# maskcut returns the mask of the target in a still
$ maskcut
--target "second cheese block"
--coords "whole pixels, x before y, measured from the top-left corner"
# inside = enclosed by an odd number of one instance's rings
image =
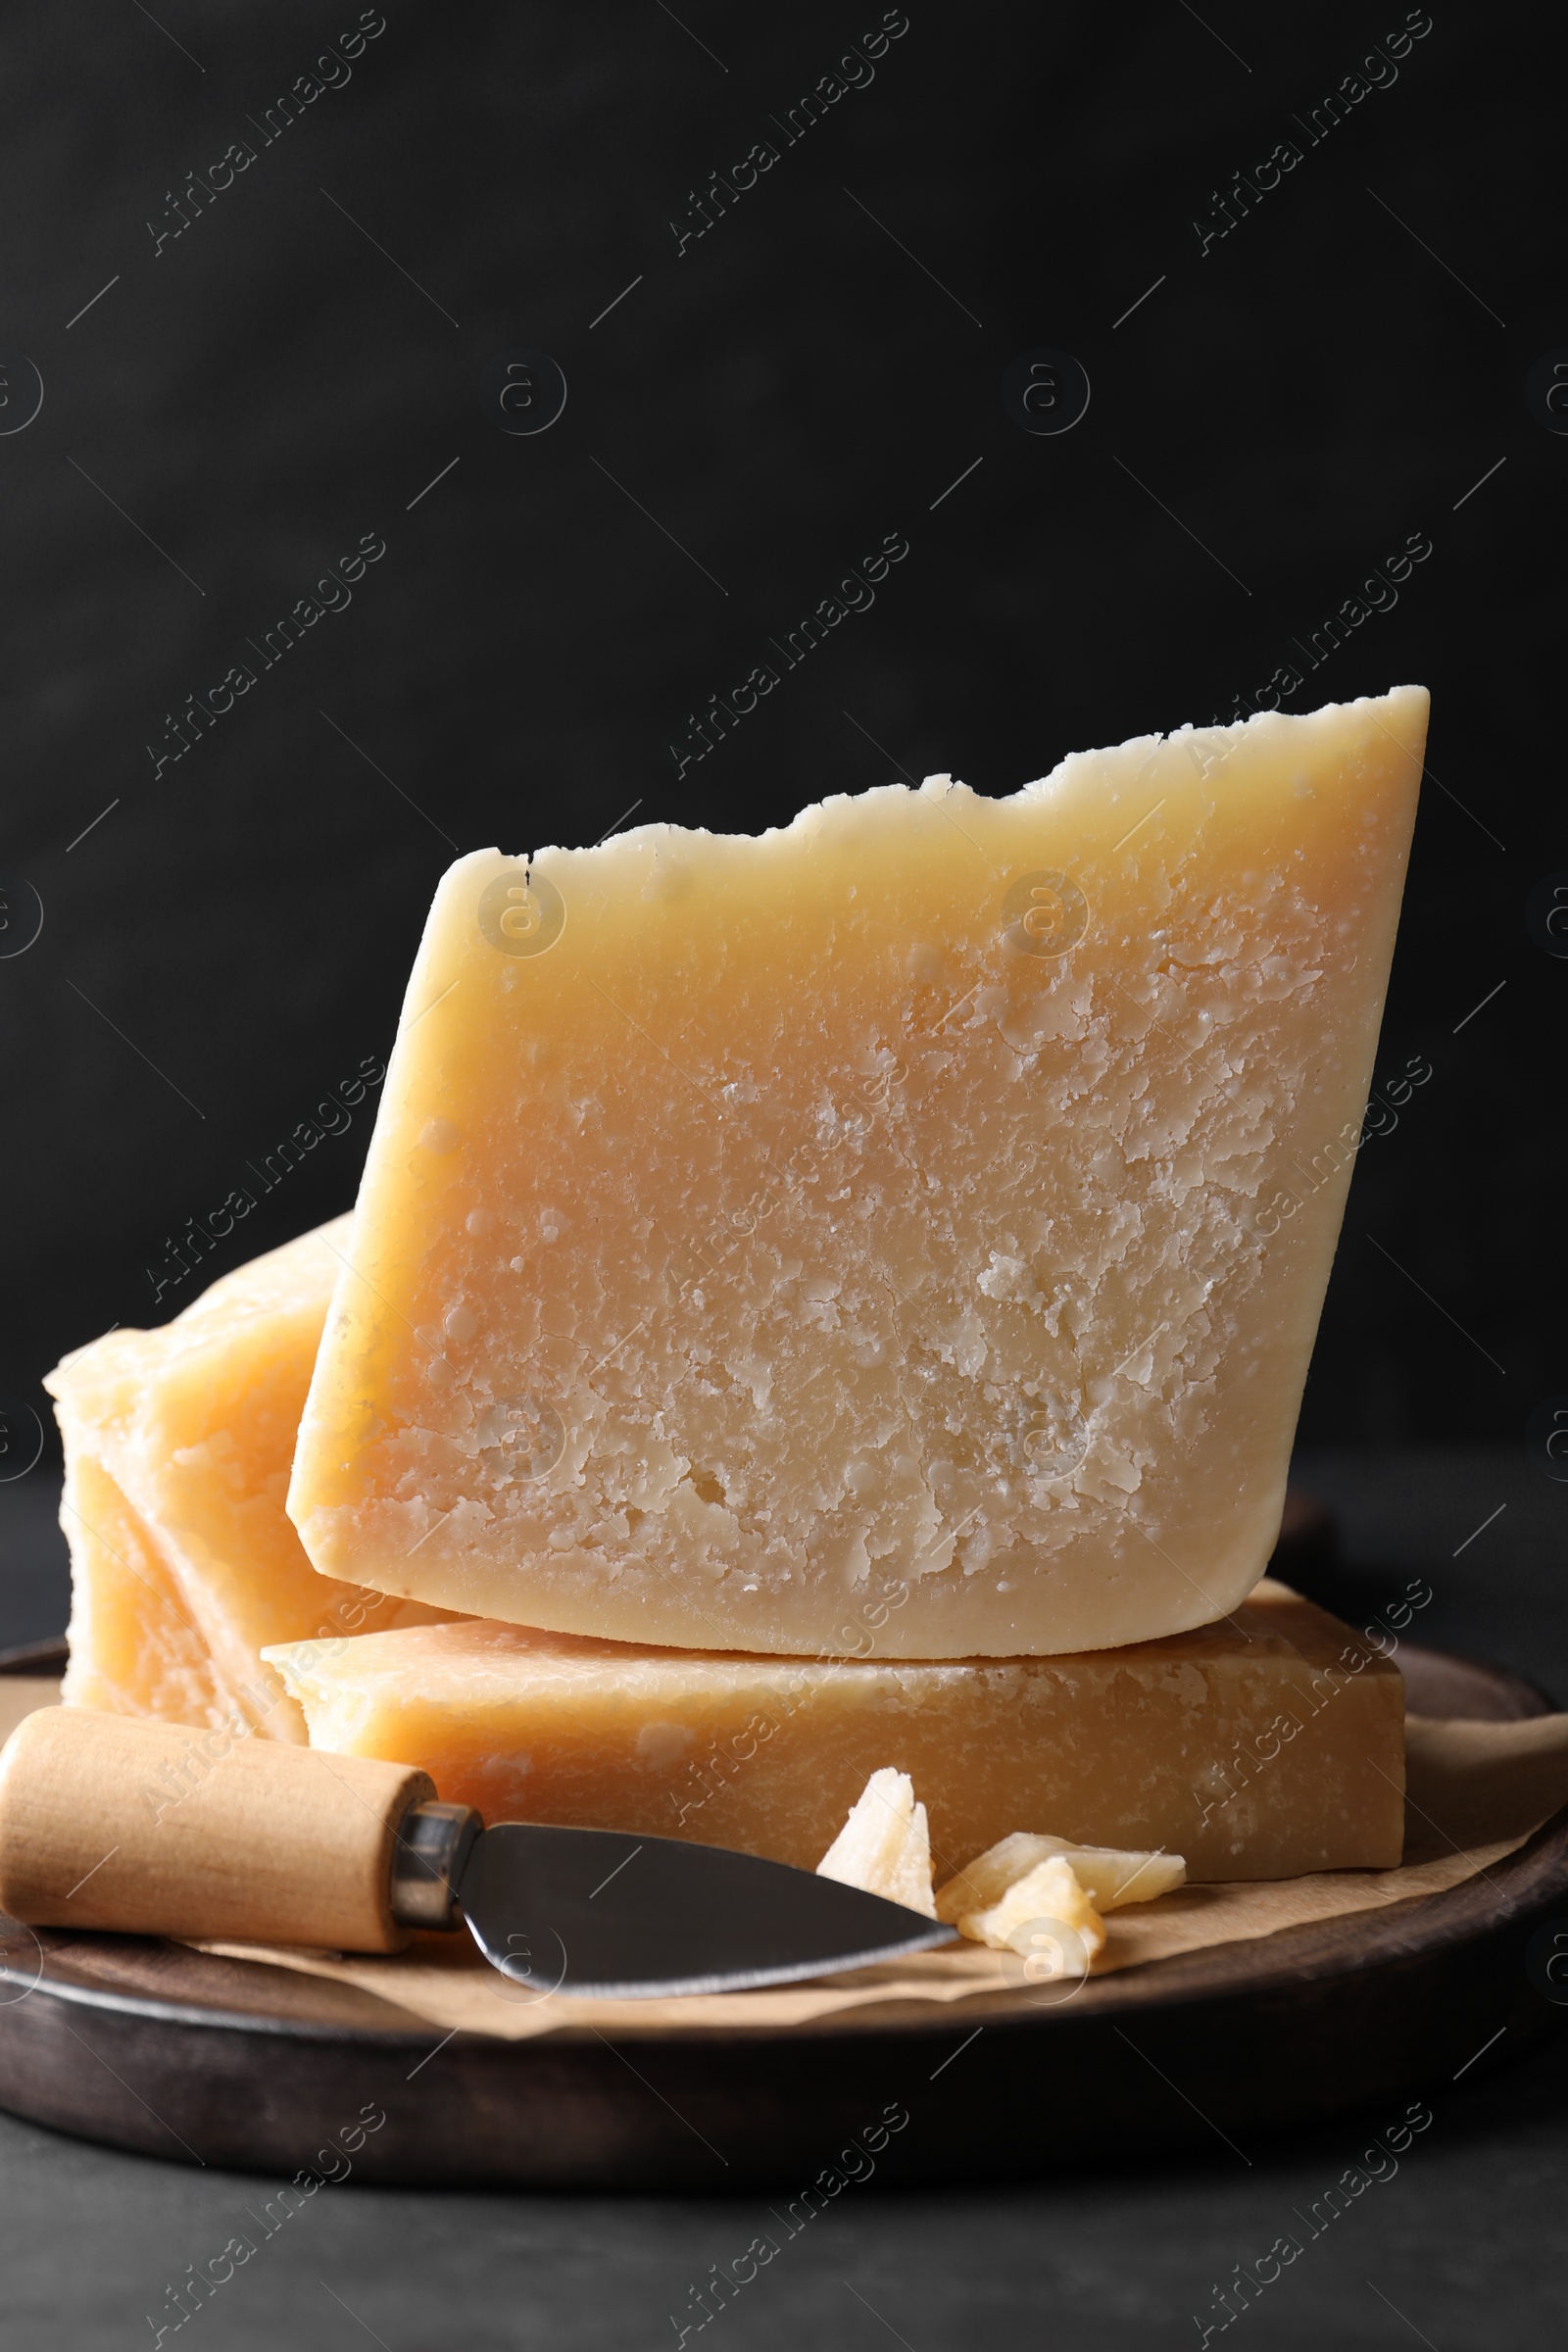
[[[1379,700],[1077,756],[1007,800],[986,800],[944,778],[825,802],[758,840],[645,826],[588,850],[466,857],[442,879],[418,953],[297,1454],[289,1508],[319,1570],[476,1615],[649,1643],[786,1652],[841,1648],[845,1618],[879,1623],[879,1655],[1043,1654],[1142,1641],[1217,1619],[1255,1584],[1275,1542],[1292,1435],[1365,1104],[1421,770],[1428,698],[1407,687]]]
[[[322,1579],[313,1570],[283,1507],[298,1422],[350,1219],[346,1217],[240,1267],[214,1284],[173,1321],[154,1331],[119,1329],[69,1356],[49,1377],[66,1448],[62,1520],[73,1558],[71,1656],[64,1692],[71,1703],[213,1727],[241,1725],[270,1738],[303,1743],[304,1720],[259,1653],[271,1642],[431,1620],[442,1612]]]
[[[313,1745],[423,1768],[447,1799],[473,1804],[488,1818],[591,1826],[738,1847],[810,1869],[825,1853],[874,1770],[907,1773],[928,1814],[932,1855],[940,1881],[1014,1831],[1036,1831],[1083,1844],[1180,1852],[1194,1879],[1256,1879],[1398,1862],[1402,1845],[1403,1692],[1400,1674],[1333,1619],[1280,1586],[1265,1582],[1229,1623],[1145,1644],[1064,1658],[894,1664],[669,1652],[471,1622],[279,1647],[268,1653],[305,1709]]]
[[[68,1703],[214,1729],[231,1722],[236,1704],[158,1542],[100,1461],[74,1443],[68,1449],[61,1516],[72,1555],[72,1607],[64,1696]],[[273,1703],[270,1679],[257,1662],[253,1708],[240,1719],[254,1725]],[[298,1738],[297,1718],[291,1706],[279,1710]]]

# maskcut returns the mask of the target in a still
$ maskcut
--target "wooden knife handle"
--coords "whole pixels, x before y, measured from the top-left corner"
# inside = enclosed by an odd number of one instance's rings
[[[370,1952],[398,1951],[411,1939],[390,1909],[392,1863],[401,1824],[410,1807],[435,1795],[434,1784],[420,1771],[379,1761],[60,1705],[26,1716],[0,1752],[0,1907],[22,1923],[202,1938],[227,1938]]]

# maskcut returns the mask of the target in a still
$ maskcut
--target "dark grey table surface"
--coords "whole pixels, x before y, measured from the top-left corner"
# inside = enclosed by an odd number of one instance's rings
[[[1091,2172],[1074,2162],[1074,2119],[1035,2085],[1042,2176],[1013,2184],[885,2191],[875,2179],[847,2190],[708,2323],[729,2347],[830,2343],[850,2351],[952,2352],[982,2342],[1015,2342],[1062,2352],[1194,2345],[1216,2319],[1212,2291],[1291,2231],[1304,2251],[1233,2324],[1253,2346],[1431,2346],[1446,2352],[1550,2341],[1563,2321],[1562,2243],[1568,2181],[1568,2039],[1515,2060],[1504,2037],[1453,2079],[1417,2085],[1434,2121],[1391,2171],[1314,2237],[1300,2221],[1392,2116],[1377,2114],[1172,2166],[1139,2161]],[[0,2115],[0,2345],[66,2345],[78,2352],[177,2340],[168,2290],[241,2235],[257,2250],[179,2330],[191,2344],[329,2352],[379,2342],[387,2352],[676,2345],[699,2334],[691,2293],[768,2227],[767,2198],[486,2195],[332,2186],[265,2234],[266,2180],[119,2156]],[[1323,1597],[1375,1610],[1420,1567],[1437,1595],[1413,1631],[1426,1641],[1494,1658],[1568,1694],[1568,1612],[1561,1603],[1568,1499],[1518,1448],[1332,1454],[1298,1463],[1298,1478],[1337,1510],[1348,1560]],[[0,1642],[57,1631],[66,1614],[62,1556],[50,1537],[52,1497],[39,1477],[0,1491]],[[917,2083],[906,2093],[913,2133],[921,2129]]]

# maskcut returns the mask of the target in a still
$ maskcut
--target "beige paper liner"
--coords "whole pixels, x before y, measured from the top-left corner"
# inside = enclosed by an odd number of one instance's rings
[[[1405,1859],[1394,1870],[1320,1873],[1289,1881],[1194,1886],[1107,1916],[1107,1946],[1094,1970],[1099,1975],[1443,1891],[1492,1868],[1568,1800],[1568,1714],[1500,1723],[1408,1718]],[[730,1994],[615,2001],[534,1993],[507,1983],[462,1935],[420,1937],[405,1954],[390,1958],[360,1958],[226,1942],[202,1942],[202,1951],[271,1964],[362,1987],[449,2034],[459,2031],[519,2040],[573,2027],[620,2036],[634,2031],[779,2029],[891,2002],[956,2003],[976,1994],[1025,1989],[1022,1963],[970,1943],[802,1984]],[[1065,2003],[1072,1986],[1043,1988]]]

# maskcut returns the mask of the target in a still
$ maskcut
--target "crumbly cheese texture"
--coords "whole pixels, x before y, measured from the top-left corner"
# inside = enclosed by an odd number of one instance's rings
[[[1042,1860],[1007,1887],[991,1907],[962,1914],[956,1920],[961,1936],[996,1949],[1010,1949],[1026,1960],[1026,1977],[1035,1982],[1087,1975],[1107,1940],[1103,1923],[1068,1861],[1058,1854]]]
[[[928,1818],[925,1805],[916,1799],[909,1775],[885,1767],[873,1772],[836,1838],[816,1867],[816,1874],[876,1894],[928,1917],[935,1917]]]
[[[1152,1900],[1186,1882],[1185,1857],[1177,1854],[1086,1847],[1054,1836],[1013,1833],[971,1861],[935,1894],[937,1918],[956,1925],[967,1914],[995,1906],[1011,1887],[1049,1860],[1059,1859],[1068,1864],[1085,1894],[1101,1913],[1134,1902]]]
[[[1277,1535],[1291,1439],[1366,1100],[1422,765],[1428,696],[1404,687],[1383,698],[1075,756],[1008,800],[984,799],[944,777],[825,802],[760,839],[644,826],[590,850],[465,857],[440,883],[411,981],[343,1270],[301,1430],[289,1508],[319,1570],[489,1618],[648,1643],[799,1653],[854,1646],[844,1627],[875,1622],[880,1653],[921,1658],[1057,1653],[1143,1641],[1220,1618],[1256,1583]]]
[[[1344,1626],[1282,1587],[1267,1582],[1224,1624],[1112,1651],[1022,1660],[836,1662],[635,1647],[478,1621],[294,1644],[268,1652],[307,1714],[313,1745],[422,1767],[446,1798],[474,1805],[491,1821],[520,1819],[686,1838],[814,1868],[874,1772],[908,1775],[929,1812],[929,1851],[944,1882],[1024,1820],[1050,1821],[1071,1845],[1182,1853],[1195,1880],[1262,1879],[1398,1861],[1402,1843],[1403,1690],[1396,1667],[1365,1650]]]
[[[283,1509],[296,1432],[350,1221],[347,1217],[252,1261],[215,1283],[172,1322],[153,1332],[120,1329],[68,1356],[47,1380],[65,1441],[66,1477],[61,1517],[73,1557],[73,1592],[65,1696],[70,1703],[218,1728],[240,1726],[273,1739],[304,1743],[304,1717],[260,1655],[266,1643],[376,1626],[428,1622],[444,1613],[318,1576]]]

